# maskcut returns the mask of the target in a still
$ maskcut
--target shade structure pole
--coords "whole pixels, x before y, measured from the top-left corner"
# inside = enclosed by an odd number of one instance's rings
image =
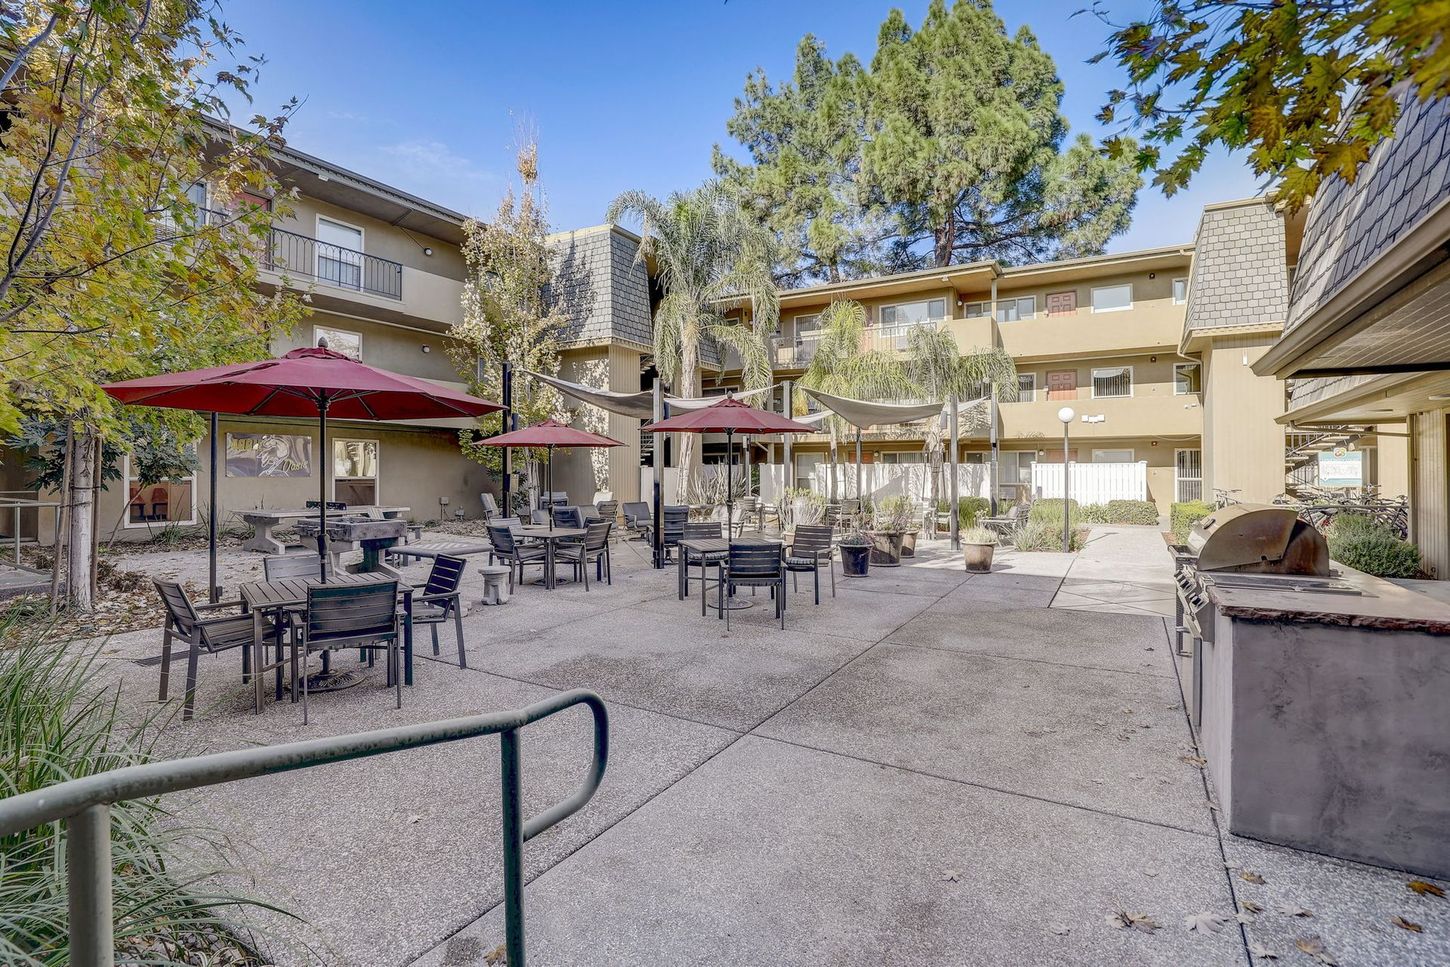
[[[856,427],[855,452],[857,483],[857,489],[858,511],[864,511],[862,479],[862,427]]]
[[[320,458],[323,472],[319,475],[319,495],[320,525],[317,542],[323,584],[328,581],[329,575],[327,546],[328,542],[328,500],[329,482],[332,471],[332,460],[328,442],[327,419],[329,401],[325,394],[319,397],[318,406],[320,425]]]
[[[656,570],[664,567],[663,541],[662,480],[664,465],[662,454],[667,440],[656,434],[651,455],[653,484],[652,489],[653,545],[653,563]],[[665,416],[661,380],[656,376],[653,381],[652,390],[652,422],[658,422]]]
[[[733,533],[733,430],[727,429],[725,434],[727,449],[726,457],[727,467],[726,493],[727,515],[726,540],[728,542]]]
[[[220,602],[221,592],[217,582],[218,504],[218,413],[214,411],[210,413],[210,459],[208,528],[209,570],[209,602],[213,604]]]
[[[785,498],[784,491],[793,485],[793,457],[792,434],[783,434],[783,465],[782,492],[776,499],[783,505]],[[792,382],[787,380],[783,382],[783,403],[782,414],[788,419],[793,418]]]
[[[998,494],[1000,443],[998,431],[999,412],[998,407],[998,384],[994,381],[991,386],[991,397],[989,403],[989,427],[991,458],[989,485],[990,512],[993,517],[998,516]]]
[[[959,518],[959,487],[957,466],[958,462],[959,428],[958,397],[953,394],[949,399],[950,412],[949,418],[950,447],[948,464],[950,476],[949,487],[950,503],[949,520],[950,544],[953,550],[960,548]]]
[[[553,508],[552,469],[553,445],[548,445],[547,450],[546,491],[545,501],[549,530],[553,531]]]
[[[501,381],[503,410],[501,417],[502,432],[509,432],[512,428],[512,365],[505,360],[502,367],[502,377]],[[512,484],[511,477],[511,448],[503,446],[501,460],[501,486],[503,502],[503,512],[507,518],[513,514],[511,499]]]

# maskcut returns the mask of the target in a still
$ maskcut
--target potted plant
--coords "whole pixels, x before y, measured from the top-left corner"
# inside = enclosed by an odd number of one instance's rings
[[[872,543],[871,561],[879,566],[900,567],[904,537],[912,522],[911,500],[904,496],[885,498],[875,510],[873,516],[873,529],[868,533]]]
[[[997,534],[985,527],[973,526],[962,532],[960,538],[962,546],[965,569],[970,572],[990,573],[992,564],[994,549],[998,542]]]
[[[873,542],[866,534],[853,524],[848,526],[846,533],[839,542],[842,559],[842,572],[847,577],[864,577],[868,575]]]
[[[918,536],[922,529],[925,515],[920,505],[915,501],[910,501],[910,513],[909,522],[903,536],[901,553],[903,558],[914,558],[916,545]]]

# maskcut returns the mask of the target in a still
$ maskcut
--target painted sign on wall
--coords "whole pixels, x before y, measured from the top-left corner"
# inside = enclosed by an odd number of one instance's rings
[[[1337,447],[1330,451],[1323,451],[1318,454],[1319,486],[1328,487],[1361,487],[1363,482],[1362,451],[1348,451],[1342,447]]]

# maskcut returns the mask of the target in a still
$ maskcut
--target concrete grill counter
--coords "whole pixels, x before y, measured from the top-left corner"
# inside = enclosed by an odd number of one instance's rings
[[[1339,566],[1327,579],[1261,578],[1246,581],[1234,574],[1203,574],[1202,588],[1211,607],[1211,631],[1193,641],[1200,675],[1198,703],[1200,740],[1228,827],[1233,834],[1439,877],[1450,876],[1450,607],[1418,592]]]

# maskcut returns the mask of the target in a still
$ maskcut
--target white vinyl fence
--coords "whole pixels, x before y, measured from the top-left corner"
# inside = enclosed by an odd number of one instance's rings
[[[1074,462],[1070,464],[1070,498],[1081,504],[1096,504],[1118,499],[1147,500],[1147,461],[1129,463],[1084,463]],[[1032,494],[1036,497],[1059,498],[1063,496],[1063,464],[1038,462],[1032,464]]]
[[[861,465],[861,495],[867,499],[878,500],[889,496],[906,495],[925,502],[931,495],[931,471],[929,465],[921,463],[888,464],[873,463]],[[990,488],[990,466],[982,464],[959,464],[957,468],[959,496],[973,496],[988,497]],[[778,503],[785,487],[783,467],[774,463],[759,466],[761,499],[769,503]],[[853,498],[858,494],[855,463],[837,465],[837,497]],[[820,464],[814,467],[812,490],[824,496],[830,493],[830,465]],[[948,497],[950,466],[943,466],[939,497]]]

